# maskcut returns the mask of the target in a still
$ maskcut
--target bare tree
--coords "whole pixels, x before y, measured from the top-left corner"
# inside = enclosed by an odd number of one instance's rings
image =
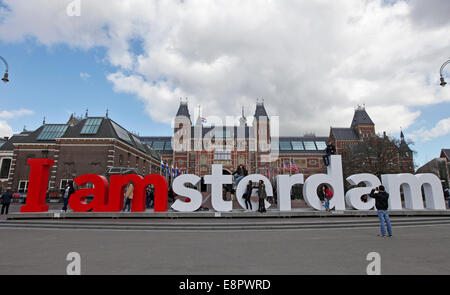
[[[408,147],[413,144],[411,141],[407,142],[385,136],[377,136],[377,135],[362,141],[345,146],[341,153],[343,166],[343,172],[345,178],[351,175],[361,173],[370,173],[375,175],[380,178],[382,174],[413,173],[414,171],[413,155],[415,152]]]

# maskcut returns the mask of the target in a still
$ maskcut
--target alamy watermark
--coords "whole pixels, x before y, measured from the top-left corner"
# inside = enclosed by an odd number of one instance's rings
[[[367,267],[366,269],[367,275],[381,275],[381,255],[377,252],[371,252],[367,254],[366,260],[370,262]]]
[[[66,268],[66,274],[69,275],[81,275],[81,255],[77,252],[69,252],[66,257],[66,261],[69,261],[69,263]]]

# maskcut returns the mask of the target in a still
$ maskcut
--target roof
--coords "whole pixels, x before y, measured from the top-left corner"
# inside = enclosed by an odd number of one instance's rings
[[[140,139],[141,141],[152,148],[152,149],[161,154],[171,154],[173,153],[172,142],[172,137],[168,136],[141,136]]]
[[[188,105],[187,102],[182,102],[181,100],[179,108],[177,112],[176,117],[181,116],[182,116],[186,117],[190,119],[190,114],[188,109]]]
[[[373,121],[371,119],[368,114],[363,107],[358,107],[355,111],[353,119],[351,125],[351,127],[355,127],[359,125],[374,125]]]
[[[326,144],[329,139],[328,137],[321,137],[304,136],[300,137],[278,137],[278,148],[279,154],[322,154],[326,148]],[[272,139],[272,151],[276,150],[276,140]]]
[[[441,157],[444,156],[448,159],[446,160],[450,160],[450,149],[442,149],[441,152]]]
[[[55,143],[57,138],[113,138],[121,141],[130,146],[159,160],[159,154],[150,147],[143,143],[138,136],[131,133],[114,121],[106,117],[88,117],[71,123],[73,124],[44,124],[34,131],[27,131],[12,136],[9,141],[4,144],[0,147],[0,150],[13,150],[16,143]],[[91,128],[85,128],[88,126],[85,126],[87,122],[91,123],[94,122]]]
[[[406,140],[401,140],[399,147],[399,150],[402,155],[404,155],[412,151],[409,146],[405,141]]]
[[[331,127],[331,131],[330,131],[334,136],[336,140],[359,140],[359,138],[353,128],[337,128]]]
[[[260,119],[258,118],[262,116],[268,118],[268,116],[266,110],[264,106],[264,103],[260,102],[259,101],[256,105],[256,107],[254,117],[256,119]]]

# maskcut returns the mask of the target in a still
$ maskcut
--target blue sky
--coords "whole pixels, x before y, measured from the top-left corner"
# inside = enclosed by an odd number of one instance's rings
[[[58,45],[50,48],[37,44],[33,39],[24,43],[10,44],[0,43],[0,51],[2,56],[6,58],[9,64],[10,82],[1,86],[1,110],[15,110],[25,108],[33,111],[34,114],[7,120],[14,131],[22,131],[25,124],[27,129],[33,130],[39,127],[46,116],[46,123],[61,123],[67,121],[72,112],[84,116],[87,108],[90,116],[104,116],[107,108],[111,118],[131,130],[143,135],[169,135],[172,131],[169,124],[154,122],[143,110],[142,103],[135,99],[133,95],[114,92],[111,83],[106,79],[107,74],[113,71],[112,67],[104,61],[105,51],[101,48],[96,48],[88,51],[70,48],[64,45]],[[84,79],[80,77],[80,73],[86,73],[90,76]],[[177,110],[175,104],[173,113]]]
[[[450,55],[450,2],[445,0],[421,1],[417,0],[403,1],[364,0],[337,0],[325,4],[320,1],[205,1],[80,0],[0,0],[0,53],[10,64],[10,83],[0,85],[0,135],[39,127],[45,115],[47,122],[61,123],[66,121],[72,112],[82,116],[88,108],[90,116],[103,116],[108,108],[110,117],[131,131],[144,135],[172,135],[171,121],[177,109],[180,97],[189,97],[191,115],[198,104],[202,106],[204,116],[239,116],[243,105],[247,115],[251,115],[257,99],[263,98],[269,115],[280,117],[281,135],[300,135],[311,132],[321,135],[328,135],[330,127],[349,127],[355,106],[363,104],[376,125],[377,132],[399,137],[401,125],[407,138],[415,141],[416,161],[419,165],[438,156],[442,148],[450,148],[450,87],[439,87],[439,67]],[[67,16],[67,4],[80,2],[80,16]]]

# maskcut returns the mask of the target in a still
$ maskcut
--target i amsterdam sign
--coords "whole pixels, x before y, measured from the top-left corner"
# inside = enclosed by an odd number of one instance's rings
[[[303,184],[303,195],[306,202],[310,207],[319,210],[324,210],[317,193],[317,188],[322,184],[328,184],[334,190],[334,196],[331,200],[330,207],[339,210],[346,210],[346,204],[357,210],[370,210],[374,208],[376,200],[370,199],[366,202],[361,201],[361,196],[369,193],[371,189],[383,184],[390,195],[389,200],[389,209],[394,210],[402,210],[401,188],[403,188],[404,205],[406,209],[419,210],[423,209],[434,210],[446,210],[445,201],[440,179],[435,174],[389,174],[381,176],[381,180],[373,174],[355,174],[345,179],[352,185],[364,184],[364,187],[354,187],[345,194],[341,155],[332,155],[327,174],[318,174],[312,175],[305,180],[303,174],[277,175],[278,211],[291,211],[291,198],[290,194],[292,186],[296,184]],[[155,188],[154,212],[164,212],[168,210],[168,186],[166,180],[163,176],[154,174],[144,177],[137,175],[112,175],[109,182],[103,175],[87,174],[75,178],[74,182],[80,187],[90,183],[94,188],[80,188],[71,195],[69,202],[71,209],[76,212],[119,212],[123,205],[123,192],[126,185],[132,180],[135,186],[131,207],[132,212],[145,212],[145,187],[151,183]],[[29,184],[27,195],[26,204],[21,207],[21,212],[48,212],[48,207],[45,203],[50,168],[55,162],[50,159],[29,159],[27,164],[31,166]],[[200,180],[200,176],[189,174],[184,174],[175,178],[172,185],[175,194],[191,199],[187,201],[177,200],[172,204],[171,209],[182,212],[193,212],[200,208],[203,198],[200,192],[194,189],[186,187],[185,184],[196,185]],[[222,195],[222,185],[232,183],[232,175],[222,175],[222,165],[214,164],[212,168],[212,174],[204,176],[205,184],[211,184],[211,199],[213,209],[219,212],[227,212],[232,211],[232,201],[224,201]],[[264,175],[252,174],[242,179],[237,187],[236,192],[237,199],[241,207],[246,208],[242,196],[249,180],[256,182],[262,179],[266,186],[266,192],[268,196],[273,196],[273,187],[269,180]],[[90,203],[84,202],[86,196],[94,196]],[[422,187],[425,200],[425,207],[422,194]],[[270,203],[266,202],[266,208],[270,207]]]

